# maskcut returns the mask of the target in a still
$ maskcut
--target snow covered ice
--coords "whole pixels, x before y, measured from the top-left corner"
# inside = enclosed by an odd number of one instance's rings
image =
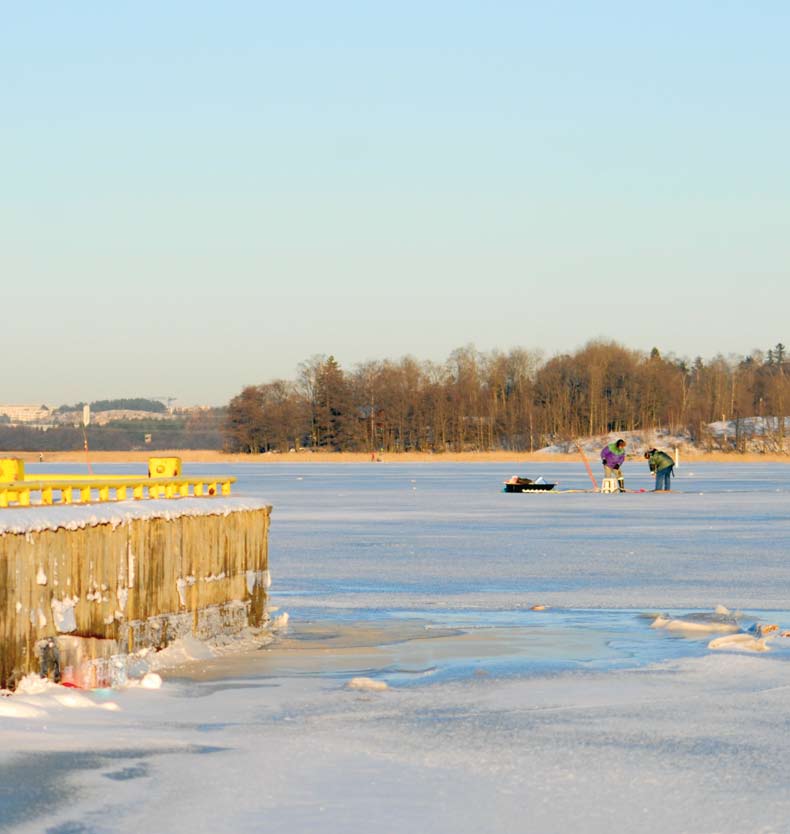
[[[786,764],[790,759],[790,640],[789,585],[790,489],[787,466],[691,464],[680,469],[670,495],[508,494],[499,491],[514,465],[388,464],[220,467],[239,477],[236,493],[274,504],[270,543],[271,601],[282,626],[271,642],[241,643],[244,652],[185,640],[160,657],[156,671],[114,691],[76,692],[34,681],[14,696],[0,698],[0,831],[29,832],[347,832],[613,832],[755,834],[790,832]],[[537,465],[532,473],[569,490],[588,486],[582,464]],[[632,463],[624,468],[628,487],[651,489],[648,468]],[[748,643],[765,639],[764,650],[749,650]],[[763,636],[757,625],[777,624]]]

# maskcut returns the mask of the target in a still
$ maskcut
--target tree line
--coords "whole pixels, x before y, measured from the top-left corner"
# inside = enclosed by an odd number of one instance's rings
[[[256,453],[304,448],[341,451],[441,451],[492,450],[530,451],[578,437],[626,431],[663,429],[687,435],[693,443],[743,450],[748,436],[745,418],[760,417],[774,427],[770,442],[784,449],[785,413],[790,403],[790,369],[784,344],[746,356],[685,359],[651,350],[648,354],[613,342],[593,341],[576,351],[544,359],[542,353],[521,348],[484,353],[471,346],[455,349],[444,363],[420,361],[412,357],[369,361],[345,371],[333,356],[315,356],[299,365],[297,378],[247,386],[229,402],[224,433],[227,451]],[[717,439],[708,426],[715,421],[733,421],[736,429]]]
[[[167,408],[162,401],[139,397],[137,398],[124,398],[108,400],[100,400],[89,403],[91,412],[98,412],[114,410],[127,410],[142,411],[152,413],[167,413]],[[86,403],[80,402],[73,405],[62,405],[55,409],[56,412],[81,411]]]

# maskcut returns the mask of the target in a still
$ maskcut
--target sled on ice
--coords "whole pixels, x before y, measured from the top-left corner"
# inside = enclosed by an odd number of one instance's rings
[[[503,483],[504,487],[503,491],[513,493],[547,491],[552,490],[556,484],[545,482],[542,477],[535,480],[515,475]]]

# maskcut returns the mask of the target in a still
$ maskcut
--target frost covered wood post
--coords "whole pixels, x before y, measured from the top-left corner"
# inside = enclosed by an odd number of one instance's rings
[[[225,496],[106,504],[9,508],[0,511],[0,688],[12,687],[22,675],[42,670],[42,642],[54,640],[60,676],[82,686],[111,684],[113,664],[125,663],[125,654],[144,648],[159,648],[190,632],[203,639],[265,623],[268,584],[268,533],[271,508],[266,502]],[[52,649],[46,652],[46,664],[54,663]]]

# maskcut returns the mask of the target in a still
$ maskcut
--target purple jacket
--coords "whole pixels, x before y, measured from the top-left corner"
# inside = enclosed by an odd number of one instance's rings
[[[601,452],[600,456],[603,463],[610,468],[622,465],[625,459],[625,451],[619,451],[614,442],[604,447]]]

